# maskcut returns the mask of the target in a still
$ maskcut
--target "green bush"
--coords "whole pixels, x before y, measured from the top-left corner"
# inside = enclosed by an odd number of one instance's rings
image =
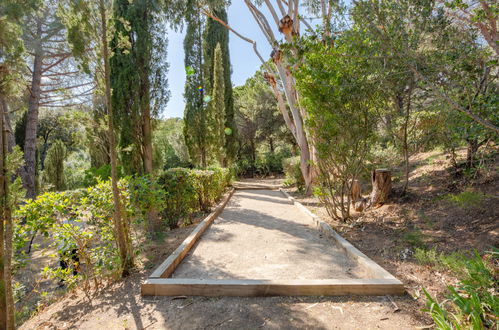
[[[282,160],[282,167],[285,174],[286,178],[285,184],[290,185],[296,185],[299,191],[301,191],[304,189],[305,185],[302,173],[300,167],[300,157],[298,156],[287,158]]]
[[[448,286],[448,299],[440,303],[425,290],[425,294],[428,300],[426,310],[432,317],[438,329],[491,329],[497,327],[497,317],[499,314],[499,298],[496,291],[499,289],[497,274],[497,264],[499,260],[499,250],[495,247],[492,251],[482,257],[476,252],[474,257],[469,259],[463,259],[464,265],[464,274],[457,287],[452,286]]]
[[[198,201],[194,177],[191,170],[183,168],[174,168],[166,170],[159,176],[158,183],[162,186],[166,193],[165,200],[165,207],[161,214],[167,225],[171,228],[177,228],[179,220],[183,219],[188,215],[198,209],[197,205]]]
[[[210,208],[221,196],[226,188],[230,183],[232,179],[232,172],[226,168],[221,168],[213,167],[207,170],[193,170],[182,168],[169,169],[163,172],[158,179],[159,184],[162,186],[166,193],[165,202],[165,207],[162,213],[163,218],[170,228],[175,228],[180,220],[189,223],[187,216],[194,212],[200,211],[207,212]]]

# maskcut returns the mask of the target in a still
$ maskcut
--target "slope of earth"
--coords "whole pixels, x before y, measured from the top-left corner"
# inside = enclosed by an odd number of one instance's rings
[[[441,300],[445,299],[447,286],[457,284],[458,280],[448,268],[437,265],[430,265],[417,259],[418,254],[425,251],[437,259],[441,255],[459,258],[460,254],[471,256],[475,250],[481,253],[499,245],[499,162],[496,155],[478,177],[470,179],[453,172],[448,159],[441,152],[429,152],[415,155],[411,160],[410,180],[408,193],[403,197],[399,195],[401,183],[397,182],[397,174],[401,172],[395,171],[395,182],[393,192],[389,202],[382,207],[359,214],[353,214],[353,219],[345,223],[333,221],[317,198],[300,196],[294,189],[288,189],[297,199],[334,228],[346,239],[405,284],[406,290],[413,297],[413,301],[401,304],[400,308],[409,311],[418,318],[431,322],[421,310],[425,308],[426,300],[423,292],[423,288]],[[368,192],[371,186],[364,184],[364,191]]]

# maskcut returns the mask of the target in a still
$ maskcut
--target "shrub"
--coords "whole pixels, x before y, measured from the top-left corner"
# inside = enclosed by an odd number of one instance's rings
[[[482,258],[476,251],[474,257],[469,259],[464,259],[464,274],[457,287],[452,286],[448,286],[448,299],[440,303],[425,290],[425,294],[428,300],[426,310],[431,316],[439,329],[455,329],[470,328],[474,329],[495,328],[497,325],[497,315],[499,315],[499,298],[497,295],[498,286],[497,269],[497,264],[499,257],[499,251],[496,247]]]
[[[64,144],[61,140],[56,140],[47,151],[47,156],[45,162],[45,168],[43,177],[45,182],[51,185],[52,189],[56,191],[60,191],[65,189],[66,185],[64,173],[64,161],[67,156],[67,152],[66,148]]]
[[[175,228],[178,224],[179,220],[187,221],[187,215],[197,211],[208,211],[213,204],[223,193],[225,189],[230,183],[232,179],[232,172],[226,168],[213,167],[207,170],[193,170],[182,168],[169,169],[162,173],[158,181],[166,192],[165,205],[162,215],[170,228]]]
[[[130,192],[130,200],[138,214],[142,215],[141,220],[146,219],[147,214],[150,210],[154,210],[157,212],[161,212],[165,207],[166,192],[160,184],[155,179],[148,175],[128,179],[129,184],[128,188]]]
[[[185,218],[190,213],[196,210],[198,201],[194,178],[192,174],[191,170],[183,168],[172,168],[164,171],[159,177],[158,182],[165,191],[166,192],[165,201],[165,207],[161,214],[167,225],[171,228],[177,228],[179,220]]]
[[[294,157],[286,158],[282,160],[282,167],[285,174],[286,178],[285,184],[290,185],[295,184],[299,191],[303,191],[305,186],[303,176],[301,172],[300,165],[300,159],[299,155]]]
[[[84,182],[84,187],[89,187],[95,185],[100,181],[104,181],[111,178],[111,168],[110,164],[102,166],[98,168],[93,167],[87,170],[85,175]],[[123,167],[118,165],[117,170],[118,179],[124,177],[123,171]]]

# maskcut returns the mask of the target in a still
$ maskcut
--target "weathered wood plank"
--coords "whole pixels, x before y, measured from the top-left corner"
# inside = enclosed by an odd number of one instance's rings
[[[231,190],[217,206],[214,211],[209,214],[203,221],[199,223],[189,235],[169,257],[152,272],[150,278],[165,278],[169,277],[199,239],[206,230],[218,216],[222,211],[234,193],[234,189]]]
[[[332,279],[310,280],[212,280],[190,279],[148,279],[142,286],[142,295],[147,296],[153,295],[164,296],[189,295],[190,296],[326,296],[349,295],[400,295],[404,293],[404,288],[400,281],[393,279]]]
[[[344,250],[347,255],[359,263],[373,278],[380,279],[386,279],[395,280],[402,284],[402,283],[391,274],[356,248],[349,242],[342,237],[328,224],[321,220],[318,216],[314,214],[307,208],[288,194],[287,192],[282,189],[279,190],[304,213],[312,219],[318,230],[324,233],[334,241],[337,246]]]

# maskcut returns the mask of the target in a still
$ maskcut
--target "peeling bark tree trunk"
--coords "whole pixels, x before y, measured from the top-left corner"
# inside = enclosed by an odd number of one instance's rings
[[[387,169],[377,169],[372,172],[372,185],[373,189],[370,196],[370,206],[373,207],[379,206],[386,202],[391,191],[391,171]]]
[[[43,48],[39,41],[35,48],[33,70],[29,101],[28,104],[24,151],[25,166],[22,172],[23,185],[26,190],[26,197],[34,199],[36,196],[36,184],[35,180],[36,172],[36,144],[39,106],[41,91],[41,84],[43,60]],[[41,37],[43,32],[41,19],[37,19],[37,36]]]

